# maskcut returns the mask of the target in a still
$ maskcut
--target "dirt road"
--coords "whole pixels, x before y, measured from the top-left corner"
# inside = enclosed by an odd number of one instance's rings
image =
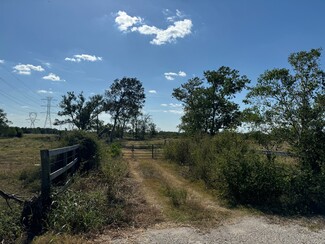
[[[100,235],[94,242],[101,243],[180,243],[280,243],[325,243],[325,228],[322,227],[324,220],[316,218],[314,225],[312,220],[304,221],[307,227],[303,227],[300,221],[272,219],[244,211],[228,209],[220,205],[214,196],[211,195],[203,189],[181,177],[170,167],[166,164],[154,160],[140,161],[133,160],[129,162],[131,176],[138,182],[141,187],[141,191],[144,197],[150,206],[158,209],[164,220],[147,229],[131,229],[123,231],[114,238],[110,235]],[[187,193],[187,200],[183,207],[176,207],[171,204],[171,200],[165,193],[165,188],[172,188],[185,189]],[[311,226],[317,226],[317,228],[312,229]]]

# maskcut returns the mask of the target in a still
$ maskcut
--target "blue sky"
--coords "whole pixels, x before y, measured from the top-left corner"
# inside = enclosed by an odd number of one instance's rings
[[[147,97],[144,112],[150,114],[157,126],[163,130],[176,131],[182,112],[179,102],[171,97],[172,90],[194,76],[203,77],[203,71],[217,69],[223,65],[239,70],[241,74],[246,75],[255,83],[258,76],[266,70],[278,67],[288,67],[287,58],[290,53],[325,46],[325,1],[319,0],[302,1],[298,0],[202,0],[198,1],[184,0],[121,0],[117,1],[101,0],[88,1],[84,0],[0,0],[0,108],[3,108],[14,125],[28,127],[31,122],[27,120],[30,112],[37,112],[36,126],[43,127],[45,121],[46,97],[53,96],[52,121],[56,118],[57,105],[67,91],[84,92],[86,98],[94,94],[102,94],[116,78],[129,77],[136,77],[143,83]],[[245,96],[245,92],[237,96],[236,101],[240,103]],[[101,118],[109,123],[109,115],[102,115]]]

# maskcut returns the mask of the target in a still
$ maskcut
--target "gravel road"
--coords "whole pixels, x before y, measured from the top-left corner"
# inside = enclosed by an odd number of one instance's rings
[[[112,240],[104,239],[100,241],[117,244],[130,243],[162,243],[160,244],[171,243],[179,244],[188,243],[193,243],[197,244],[204,243],[229,243],[233,244],[254,243],[270,243],[274,244],[299,243],[316,243],[318,244],[325,243],[325,230],[313,231],[307,228],[294,224],[278,224],[270,223],[267,219],[260,217],[244,217],[230,224],[226,224],[217,228],[204,231],[201,231],[192,227],[182,227],[158,229],[149,229],[131,234],[127,237]]]

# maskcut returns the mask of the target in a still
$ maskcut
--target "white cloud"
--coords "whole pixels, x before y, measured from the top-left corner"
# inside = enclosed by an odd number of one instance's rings
[[[178,76],[185,77],[186,77],[187,74],[185,72],[181,71],[179,71]]]
[[[126,32],[130,29],[133,32],[138,32],[144,35],[155,35],[154,39],[150,41],[151,44],[156,45],[161,45],[174,42],[179,38],[183,38],[188,35],[192,33],[191,30],[193,25],[191,19],[186,19],[175,21],[175,17],[166,18],[174,23],[165,29],[161,29],[155,26],[149,26],[145,24],[138,26],[143,23],[143,19],[140,17],[135,17],[129,16],[125,11],[118,11],[115,21],[118,25],[120,31]],[[177,18],[181,18],[184,16],[181,11],[177,10],[176,15]]]
[[[182,110],[166,110],[163,112],[167,113],[171,113],[181,115],[184,113]]]
[[[52,73],[48,74],[47,76],[43,76],[42,79],[46,80],[57,81],[65,81],[60,79],[62,78],[59,77],[59,76]]]
[[[0,64],[4,64],[5,62],[5,61],[0,59]]]
[[[78,62],[78,63],[82,61],[87,61],[91,62],[102,61],[103,59],[102,57],[98,57],[94,55],[82,54],[76,54],[78,55],[73,55],[73,57],[69,58],[71,57],[67,57],[66,56],[65,61]]]
[[[31,108],[28,106],[21,106],[21,108],[26,109]]]
[[[21,64],[17,65],[13,67],[15,73],[16,71],[19,74],[26,75],[30,75],[32,71],[36,71],[40,72],[44,71],[44,68],[40,66],[36,66],[29,64]]]
[[[149,90],[148,92],[152,94],[157,94],[157,91],[155,90]]]
[[[132,31],[137,31],[141,34],[146,35],[155,35],[155,37],[150,43],[154,45],[163,45],[163,44],[175,42],[177,38],[183,38],[188,35],[191,34],[192,22],[192,21],[188,19],[184,19],[184,20],[174,22],[172,26],[171,24],[167,29],[160,29],[154,26],[143,25],[143,26],[138,27],[134,27],[133,26]]]
[[[166,107],[169,105],[167,104],[161,104],[161,106]]]
[[[53,92],[52,91],[42,90],[38,90],[37,93],[42,94],[53,94]]]
[[[164,73],[165,78],[168,80],[173,80],[177,77],[179,76],[181,77],[185,77],[186,75],[187,74],[183,71],[179,71],[178,73],[172,72],[168,72]]]
[[[127,32],[129,28],[137,24],[142,22],[144,20],[140,17],[133,16],[135,17],[129,16],[126,12],[122,11],[120,11],[117,13],[117,17],[115,18],[115,22],[118,26],[119,30],[123,32]]]

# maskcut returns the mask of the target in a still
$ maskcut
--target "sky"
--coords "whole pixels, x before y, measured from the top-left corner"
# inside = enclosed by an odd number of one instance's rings
[[[7,114],[8,119],[12,121],[14,126],[29,127],[32,119],[36,127],[50,126],[47,119],[47,98],[51,96],[51,121],[57,118],[58,104],[67,92],[83,93],[87,98],[95,94],[104,94],[114,80],[126,77],[135,77],[143,83],[146,95],[146,101],[143,113],[150,114],[159,129],[167,131],[177,131],[183,111],[180,103],[171,96],[174,89],[196,76],[203,78],[203,72],[207,70],[216,70],[221,66],[228,66],[239,71],[241,75],[245,75],[250,79],[252,87],[260,75],[268,69],[279,68],[289,68],[287,58],[290,53],[317,48],[325,48],[325,1],[321,0],[202,0],[198,1],[190,0],[86,0],[0,0],[0,106]],[[246,93],[245,90],[236,96],[235,101],[241,105]],[[102,114],[101,119],[108,123],[111,118],[106,114]],[[324,59],[321,64],[324,68]]]

